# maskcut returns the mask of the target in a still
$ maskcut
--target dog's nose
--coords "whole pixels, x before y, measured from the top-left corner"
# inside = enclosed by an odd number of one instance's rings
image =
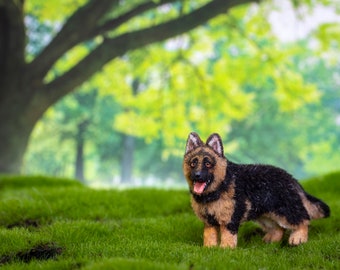
[[[202,174],[200,173],[202,172],[199,171],[195,172],[195,178],[197,179],[201,179]]]

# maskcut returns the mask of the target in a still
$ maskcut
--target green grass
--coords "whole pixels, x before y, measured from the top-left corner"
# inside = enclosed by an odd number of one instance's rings
[[[266,244],[261,241],[262,234],[254,223],[246,223],[240,228],[238,248],[234,250],[202,247],[202,237],[203,225],[194,215],[190,207],[189,193],[185,190],[136,189],[124,190],[94,190],[83,186],[72,180],[41,177],[0,177],[0,261],[2,269],[340,269],[340,236],[339,232],[340,216],[340,172],[302,182],[307,191],[327,202],[331,208],[331,218],[313,221],[310,227],[309,241],[305,244],[297,247],[289,247],[286,240],[282,243]]]

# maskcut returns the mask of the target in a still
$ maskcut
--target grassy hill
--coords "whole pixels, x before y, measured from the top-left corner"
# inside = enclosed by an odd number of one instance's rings
[[[340,173],[335,173],[301,182],[308,192],[322,199],[331,206],[331,218],[313,221],[311,225],[308,243],[297,247],[287,246],[287,239],[281,243],[266,244],[261,241],[263,234],[254,223],[246,223],[240,228],[238,248],[234,250],[202,247],[202,224],[194,215],[190,207],[188,191],[148,189],[114,190],[94,190],[83,186],[76,181],[41,177],[0,177],[0,266],[4,269],[340,269]]]

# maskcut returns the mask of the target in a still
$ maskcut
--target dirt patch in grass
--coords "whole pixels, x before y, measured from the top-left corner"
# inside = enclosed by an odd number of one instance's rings
[[[54,259],[59,255],[61,254],[63,249],[52,242],[53,243],[45,243],[39,244],[36,246],[28,250],[17,252],[19,253],[13,254],[5,255],[0,258],[0,265],[9,263],[13,261],[21,261],[27,263],[34,259],[39,260],[47,260]]]
[[[40,227],[40,224],[38,220],[32,219],[27,219],[11,224],[7,225],[7,228],[9,229],[18,228],[16,227],[23,228],[36,228]]]

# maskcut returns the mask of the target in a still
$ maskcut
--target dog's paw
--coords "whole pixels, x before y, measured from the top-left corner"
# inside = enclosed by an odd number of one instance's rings
[[[302,243],[306,243],[308,239],[308,226],[301,226],[300,228],[292,232],[288,240],[289,244],[294,246],[302,244]]]

